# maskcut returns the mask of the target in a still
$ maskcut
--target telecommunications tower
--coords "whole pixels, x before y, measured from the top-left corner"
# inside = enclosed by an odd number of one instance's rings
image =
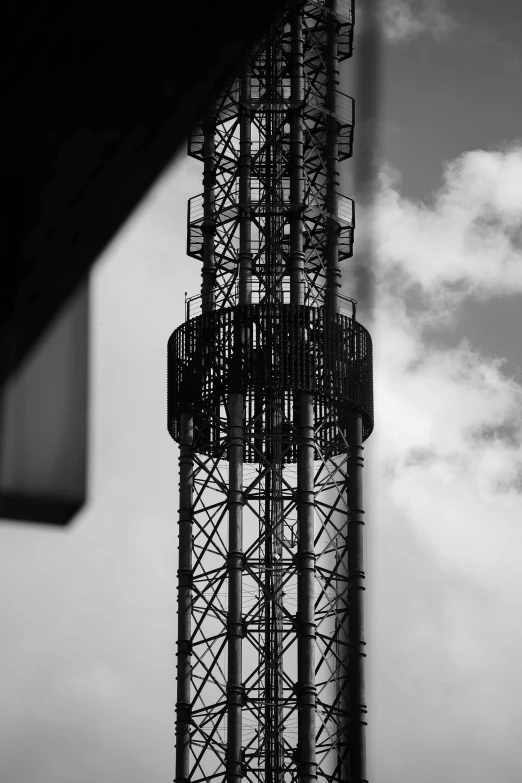
[[[355,302],[340,294],[341,263],[352,256],[353,201],[339,192],[339,163],[352,154],[353,101],[339,89],[339,63],[352,55],[353,9],[351,0],[309,0],[289,4],[253,52],[240,77],[230,84],[189,139],[189,154],[203,163],[203,193],[189,200],[188,212],[188,255],[203,262],[201,295],[188,299],[186,319],[168,341],[168,430],[180,447],[180,476],[176,738],[176,783],[230,782],[297,783],[362,783],[366,780],[365,747],[366,706],[364,702],[362,444],[373,429],[372,349],[369,333],[356,321]]]

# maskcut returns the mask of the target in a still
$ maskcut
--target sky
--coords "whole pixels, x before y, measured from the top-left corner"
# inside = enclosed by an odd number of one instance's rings
[[[522,779],[519,739],[522,716],[520,655],[522,651],[520,552],[522,548],[522,350],[520,343],[522,203],[522,19],[516,3],[461,0],[443,3],[390,0],[384,6],[378,190],[373,224],[356,203],[355,262],[373,231],[376,290],[374,313],[357,312],[372,333],[375,357],[375,431],[365,445],[367,698],[368,704],[368,776],[371,783],[518,782]],[[67,531],[4,523],[0,527],[0,623],[2,642],[0,685],[0,780],[5,783],[161,783],[174,778],[174,754],[177,449],[166,430],[166,346],[169,335],[183,321],[184,292],[197,293],[200,277],[198,263],[185,255],[186,200],[201,191],[202,166],[180,153],[98,261],[91,277],[90,501]],[[343,72],[348,93],[357,67],[357,38],[354,58]],[[343,272],[344,293],[351,295],[350,260]],[[350,160],[342,183],[350,185]]]

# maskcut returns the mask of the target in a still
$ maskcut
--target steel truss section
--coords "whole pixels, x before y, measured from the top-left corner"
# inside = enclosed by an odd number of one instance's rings
[[[169,339],[168,348],[170,378],[168,408],[169,430],[175,439],[179,438],[178,425],[180,412],[194,405],[194,400],[204,401],[218,411],[223,389],[241,391],[248,411],[255,409],[256,398],[270,390],[278,390],[281,396],[281,404],[288,417],[295,408],[300,390],[314,392],[313,405],[317,415],[324,421],[330,400],[340,421],[346,420],[347,411],[355,405],[363,412],[363,438],[368,437],[373,426],[372,346],[369,333],[362,325],[345,315],[307,306],[267,302],[207,312],[181,325]],[[212,453],[221,448],[221,436],[216,417],[200,440],[199,450]],[[256,453],[246,442],[243,453],[244,462],[257,461]],[[320,437],[332,446],[336,441],[332,429],[324,427]],[[296,461],[298,444],[296,440],[284,461]],[[339,441],[340,450],[344,451],[344,443]],[[263,426],[269,426],[260,415]]]
[[[201,297],[190,318],[173,333],[168,342],[168,430],[180,447],[179,569],[176,731],[176,782],[231,781],[361,783],[365,782],[365,739],[362,526],[362,445],[373,429],[372,345],[367,330],[345,311],[340,293],[340,263],[352,255],[354,218],[352,200],[340,193],[338,163],[352,155],[353,100],[340,91],[338,63],[352,54],[353,4],[344,0],[309,0],[292,3],[251,57],[243,72],[216,101],[212,111],[189,139],[189,154],[203,162],[203,193],[189,200],[187,253],[202,262]]]
[[[352,200],[339,192],[337,162],[352,156],[353,100],[339,90],[338,62],[351,55],[352,17],[351,3],[338,3],[332,11],[319,2],[306,3],[300,15],[301,71],[298,88],[292,89],[292,72],[295,68],[295,43],[289,18],[261,45],[248,70],[248,76],[235,81],[216,103],[213,114],[203,126],[195,129],[189,141],[189,155],[204,161],[206,189],[203,193],[189,200],[187,255],[205,262],[204,242],[213,239],[213,265],[215,306],[220,307],[232,306],[239,301],[239,260],[242,218],[248,220],[250,228],[249,248],[242,250],[251,256],[253,302],[280,295],[287,301],[290,293],[283,267],[290,263],[290,226],[296,213],[302,218],[305,302],[319,306],[323,303],[326,281],[326,257],[329,234],[333,234],[339,262],[352,256],[354,216]],[[298,130],[301,165],[295,165],[295,141],[292,137],[292,124],[297,118],[301,126]],[[291,174],[298,169],[298,182],[292,187]],[[269,263],[276,255],[280,264]]]

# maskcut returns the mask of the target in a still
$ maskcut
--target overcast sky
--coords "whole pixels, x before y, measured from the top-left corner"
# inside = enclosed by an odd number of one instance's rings
[[[522,14],[513,0],[457,0],[445,2],[385,2],[381,130],[382,141],[375,235],[377,292],[374,324],[376,426],[366,448],[366,507],[368,768],[370,783],[521,783],[522,587],[519,564],[522,548],[522,352],[520,336],[522,215]],[[201,165],[181,154],[97,263],[92,276],[92,357],[89,503],[68,531],[7,524],[0,525],[0,559],[2,663],[0,693],[0,781],[7,783],[163,783],[173,779],[176,569],[177,449],[166,430],[166,343],[183,318],[184,291],[197,293],[200,277],[199,263],[186,257],[186,200],[201,191]],[[364,248],[367,223],[358,206],[354,251]],[[349,261],[344,272],[345,292],[351,294]]]

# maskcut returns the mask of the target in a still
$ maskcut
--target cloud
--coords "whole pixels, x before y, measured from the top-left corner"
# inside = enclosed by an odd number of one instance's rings
[[[382,30],[384,38],[393,43],[408,41],[425,34],[430,35],[437,41],[445,41],[457,28],[457,23],[444,9],[442,3],[438,0],[386,0],[381,7]]]
[[[364,254],[365,234],[374,229],[376,304],[370,329],[374,345],[376,429],[366,445],[368,670],[370,779],[386,776],[390,782],[422,780],[426,783],[472,779],[483,783],[500,773],[508,781],[519,779],[516,727],[522,718],[521,709],[509,696],[522,685],[516,662],[522,637],[512,621],[522,600],[519,560],[522,536],[522,385],[505,373],[503,356],[485,357],[479,345],[462,340],[452,347],[428,343],[425,328],[430,325],[456,330],[458,309],[465,301],[522,295],[520,248],[522,184],[522,146],[515,144],[501,150],[474,150],[445,165],[441,186],[428,202],[417,202],[403,196],[399,172],[383,165],[371,226],[363,209],[359,209],[356,245]],[[483,717],[494,702],[502,719],[493,726]],[[500,643],[504,665],[497,667]]]
[[[480,347],[463,340],[454,348],[427,345],[424,328],[432,324],[454,329],[459,306],[466,300],[522,295],[522,268],[520,263],[522,182],[522,146],[513,145],[503,150],[469,151],[445,166],[442,185],[429,204],[402,197],[398,173],[385,166],[380,175],[381,186],[372,218],[375,231],[377,304],[373,332],[375,348],[377,415],[383,417],[375,430],[383,432],[379,461],[391,481],[390,490],[402,497],[400,486],[411,485],[410,499],[419,491],[427,497],[439,486],[452,487],[464,503],[463,488],[470,490],[468,500],[474,507],[477,497],[488,502],[493,498],[522,498],[522,385],[503,373],[504,359],[481,356]],[[468,518],[467,508],[461,508],[461,520]],[[478,508],[474,525],[484,516]],[[364,212],[361,233],[364,246]]]
[[[522,201],[522,146],[514,144],[502,150],[467,152],[445,166],[442,185],[429,203],[409,201],[401,196],[399,174],[385,165],[380,174],[380,190],[376,200],[374,218],[377,233],[375,247],[380,263],[380,273],[383,290],[394,290],[401,298],[415,290],[424,298],[424,318],[447,316],[468,296],[484,299],[494,296],[522,293],[522,267],[520,263],[522,244],[522,214],[519,206]]]

